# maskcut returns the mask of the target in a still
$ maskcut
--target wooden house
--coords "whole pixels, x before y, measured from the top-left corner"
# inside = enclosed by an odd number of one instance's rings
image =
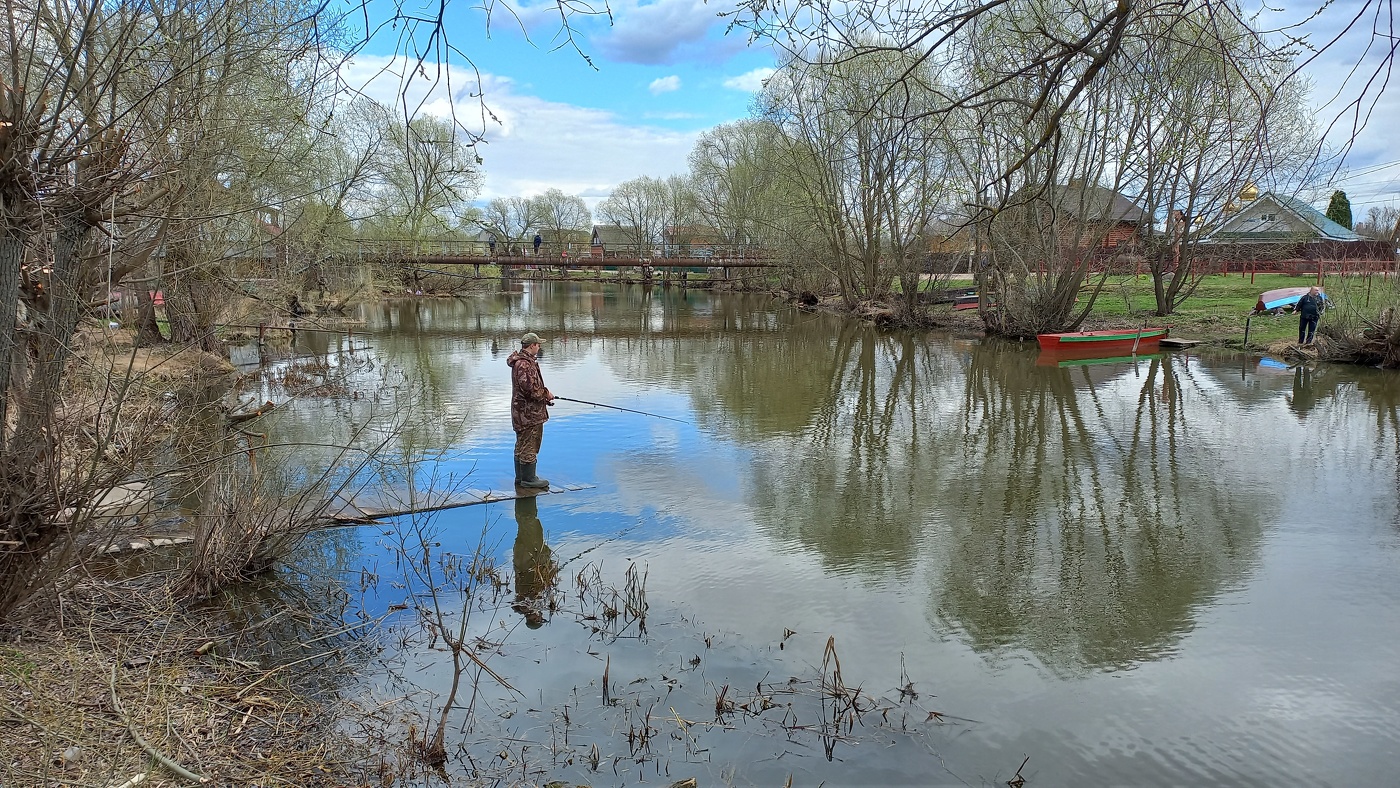
[[[1059,235],[1064,245],[1114,250],[1141,245],[1143,228],[1151,227],[1151,218],[1130,199],[1116,191],[1073,178],[1067,185],[1049,187],[1045,198],[1056,215]]]
[[[593,226],[590,243],[592,258],[637,258],[650,255],[654,245],[645,235],[641,228],[623,226],[615,224]]]

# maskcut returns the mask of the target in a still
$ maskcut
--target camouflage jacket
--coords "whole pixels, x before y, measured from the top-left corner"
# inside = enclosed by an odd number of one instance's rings
[[[544,423],[549,418],[547,404],[552,396],[544,383],[536,360],[521,349],[510,354],[506,362],[511,368],[512,388],[511,413],[513,430],[519,431],[528,427]]]

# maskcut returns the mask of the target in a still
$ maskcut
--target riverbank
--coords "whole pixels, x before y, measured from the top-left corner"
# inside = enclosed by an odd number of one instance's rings
[[[354,646],[344,636],[342,625],[310,610],[284,606],[269,618],[253,617],[236,626],[237,614],[253,612],[233,602],[218,610],[187,607],[170,599],[160,571],[136,579],[86,580],[65,592],[61,616],[9,629],[0,647],[0,740],[0,785],[172,786],[206,782],[218,785],[342,786],[379,784],[377,774],[393,774],[393,747],[370,750],[346,735],[334,690],[332,666],[347,659]],[[296,644],[285,636],[300,623],[303,631],[322,635],[297,653],[270,654],[268,643]],[[314,660],[320,669],[291,668]]]
[[[1332,305],[1319,324],[1316,344],[1301,347],[1297,342],[1298,317],[1288,313],[1252,314],[1261,292],[1279,288],[1316,285],[1317,277],[1271,274],[1250,276],[1208,276],[1170,316],[1157,316],[1152,279],[1146,276],[1117,276],[1106,280],[1079,330],[1120,329],[1167,326],[1174,338],[1196,340],[1202,350],[1222,349],[1297,359],[1311,359],[1384,366],[1394,328],[1389,321],[1400,309],[1400,285],[1393,276],[1327,277],[1322,283]],[[895,309],[884,303],[863,303],[851,311],[836,297],[817,298],[790,296],[799,307],[827,310],[882,324],[897,323]],[[985,334],[985,326],[977,309],[954,310],[951,304],[936,304],[929,309],[923,326],[964,333]],[[966,276],[930,283],[931,288],[973,287],[973,282]]]

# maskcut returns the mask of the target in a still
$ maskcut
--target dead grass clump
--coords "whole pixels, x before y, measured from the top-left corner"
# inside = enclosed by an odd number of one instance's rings
[[[0,649],[0,785],[121,785],[146,774],[142,786],[174,786],[199,781],[222,785],[371,785],[369,758],[338,731],[336,717],[313,695],[298,687],[291,670],[267,669],[234,652],[243,634],[214,623],[215,619],[164,605],[160,593],[143,593],[125,582],[105,586],[91,583],[63,606],[63,617],[90,622],[82,631],[55,621],[44,631],[10,629]]]

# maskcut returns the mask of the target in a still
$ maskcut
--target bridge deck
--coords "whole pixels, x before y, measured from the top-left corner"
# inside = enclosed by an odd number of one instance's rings
[[[374,262],[427,264],[432,265],[494,265],[515,268],[535,266],[557,268],[563,266],[573,269],[634,268],[649,266],[655,269],[695,268],[771,268],[781,265],[771,259],[750,258],[595,258],[523,257],[413,254],[395,255],[374,254],[364,256],[359,259]]]

